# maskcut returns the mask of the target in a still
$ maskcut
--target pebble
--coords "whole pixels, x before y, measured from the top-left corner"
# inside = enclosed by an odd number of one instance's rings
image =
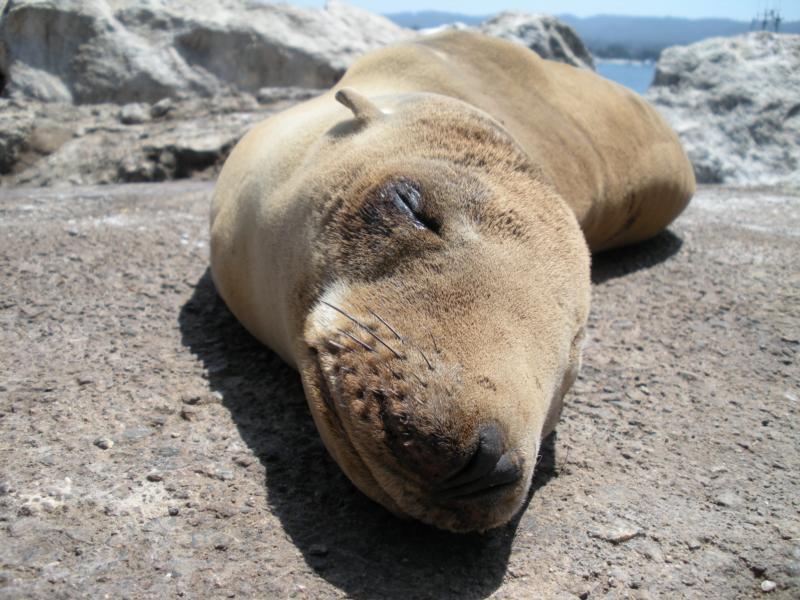
[[[222,400],[222,394],[216,390],[212,392],[204,393],[197,393],[185,394],[181,397],[181,401],[185,404],[190,405],[198,405],[219,404]]]
[[[254,462],[254,458],[250,455],[243,454],[238,456],[233,461],[238,465],[245,468],[249,467]]]
[[[213,465],[208,465],[196,470],[197,473],[205,475],[213,479],[217,479],[221,481],[226,481],[231,480],[235,477],[233,471]]]
[[[171,516],[178,516],[180,512],[179,508],[174,506],[172,506],[168,508],[168,514]]]
[[[739,506],[742,501],[734,492],[730,491],[725,491],[718,495],[714,499],[714,503],[720,506],[727,507],[732,507]]]
[[[214,549],[222,551],[225,551],[234,543],[235,539],[233,536],[226,534],[220,534],[215,536],[214,537]]]
[[[192,408],[184,407],[181,410],[181,417],[185,420],[191,422],[197,421],[200,417],[198,411]]]
[[[636,537],[642,533],[640,529],[634,525],[623,521],[617,521],[616,523],[593,530],[589,532],[590,536],[610,542],[614,544],[624,543]]]
[[[137,103],[130,103],[121,107],[119,114],[119,119],[122,124],[140,124],[150,120],[150,116],[144,105]]]
[[[114,442],[109,438],[101,437],[94,440],[94,445],[101,449],[106,450],[113,448]]]
[[[169,98],[164,98],[153,104],[150,108],[150,116],[153,118],[159,118],[165,116],[175,108],[173,101]]]
[[[770,580],[764,580],[761,584],[761,590],[766,593],[771,592],[776,589],[776,583]]]
[[[158,482],[163,481],[163,475],[157,472],[152,472],[147,475],[147,480],[153,482]]]

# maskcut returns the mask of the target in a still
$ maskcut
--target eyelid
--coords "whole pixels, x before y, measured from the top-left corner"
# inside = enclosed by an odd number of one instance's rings
[[[388,198],[397,209],[406,216],[411,219],[413,225],[419,229],[427,229],[438,235],[440,228],[440,224],[434,219],[428,217],[421,212],[421,205],[422,195],[418,188],[409,182],[401,181],[391,183],[386,189],[384,193],[388,194]]]
[[[416,228],[424,229],[425,225],[419,220],[417,213],[419,206],[419,194],[414,189],[411,194],[406,190],[399,190],[394,185],[389,192],[390,199],[395,207],[411,219]]]

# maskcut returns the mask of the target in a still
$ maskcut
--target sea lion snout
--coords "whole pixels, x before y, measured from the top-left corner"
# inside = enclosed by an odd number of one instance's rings
[[[499,524],[521,504],[530,479],[533,454],[529,439],[509,430],[510,424],[490,408],[494,403],[511,402],[508,390],[498,384],[487,388],[484,379],[464,368],[456,354],[428,335],[394,327],[397,315],[372,310],[355,301],[349,301],[353,291],[342,285],[333,285],[318,303],[310,318],[305,337],[313,367],[304,371],[307,392],[329,448],[359,487],[399,513],[410,514],[454,531],[483,530]]]
[[[514,484],[523,476],[523,462],[516,452],[512,451],[503,452],[506,445],[504,434],[498,425],[492,423],[481,427],[478,446],[474,454],[464,468],[437,486],[433,497],[440,501],[476,499],[489,493],[495,493]]]

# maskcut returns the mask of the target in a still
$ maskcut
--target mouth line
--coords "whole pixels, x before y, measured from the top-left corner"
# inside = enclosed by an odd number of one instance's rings
[[[347,437],[347,434],[330,388],[330,383],[319,361],[319,356],[316,356],[313,361],[316,372],[319,392],[324,404],[328,409],[331,423],[335,426],[341,437]]]
[[[469,502],[479,500],[484,500],[501,495],[506,491],[513,488],[518,483],[518,479],[510,482],[501,483],[475,491],[468,491],[460,494],[456,492],[442,493],[436,495],[438,500],[444,503],[453,502]]]

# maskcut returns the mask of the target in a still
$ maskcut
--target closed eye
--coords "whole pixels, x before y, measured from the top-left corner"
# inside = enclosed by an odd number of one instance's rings
[[[410,183],[405,181],[398,181],[391,184],[387,187],[386,191],[388,198],[399,211],[411,220],[413,225],[420,229],[428,229],[437,234],[439,233],[441,226],[437,220],[424,215],[421,209],[421,194],[417,187]]]

